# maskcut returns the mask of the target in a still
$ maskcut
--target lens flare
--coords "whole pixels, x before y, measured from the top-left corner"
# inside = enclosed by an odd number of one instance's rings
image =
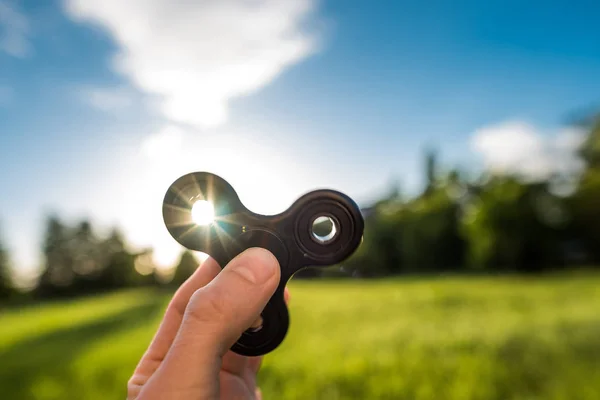
[[[208,201],[204,200],[199,200],[194,203],[192,207],[191,212],[192,219],[196,224],[201,225],[209,225],[213,222],[215,217],[213,204]]]

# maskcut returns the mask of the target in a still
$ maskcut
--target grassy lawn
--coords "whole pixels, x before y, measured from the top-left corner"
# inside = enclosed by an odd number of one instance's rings
[[[292,327],[284,344],[266,358],[259,380],[266,399],[569,399],[600,399],[600,274],[575,277],[513,278],[452,278],[374,281],[343,281],[293,282],[291,308]],[[30,399],[124,399],[126,381],[153,334],[169,296],[145,290],[136,290],[86,299],[4,311],[0,317],[0,398],[9,400]]]

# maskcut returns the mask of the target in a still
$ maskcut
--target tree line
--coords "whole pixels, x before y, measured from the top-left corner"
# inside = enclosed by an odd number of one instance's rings
[[[93,227],[90,221],[84,220],[71,226],[67,224],[54,214],[46,219],[42,248],[43,260],[41,272],[29,290],[18,290],[8,253],[0,242],[0,303],[5,302],[34,301],[54,298],[78,296],[126,288],[150,286],[161,287],[177,287],[198,267],[199,263],[193,252],[184,251],[172,270],[167,273],[157,268],[153,260],[153,252],[151,248],[134,251],[128,250],[124,235],[115,227],[105,236],[99,235]]]
[[[577,267],[600,265],[600,117],[596,116],[581,123],[587,135],[578,153],[586,168],[574,176],[552,176],[544,180],[530,181],[513,174],[495,174],[485,173],[474,179],[467,179],[457,171],[438,171],[436,153],[431,153],[426,157],[425,172],[428,182],[422,194],[405,200],[396,189],[371,207],[365,217],[365,232],[362,247],[340,268],[332,268],[326,272],[331,275],[379,276],[393,274],[456,272],[481,272],[485,273],[522,272],[526,273]]]
[[[562,269],[585,265],[600,265],[600,155],[600,117],[594,117],[585,124],[587,136],[579,152],[586,168],[576,177],[554,177],[540,181],[526,181],[515,175],[485,173],[475,179],[468,179],[456,170],[440,171],[436,153],[431,151],[425,158],[424,169],[427,185],[420,195],[405,199],[397,188],[365,210],[365,231],[363,243],[354,255],[341,265],[323,270],[308,270],[298,275],[304,277],[327,276],[356,276],[360,277],[449,272],[539,272],[551,269]],[[125,237],[117,228],[105,236],[98,235],[89,220],[69,226],[54,214],[46,220],[42,249],[43,263],[39,278],[28,296],[37,299],[79,295],[128,287],[151,286],[178,286],[196,269],[199,263],[192,252],[184,251],[170,275],[162,275],[152,262],[152,249],[134,252],[127,249]],[[0,239],[0,302],[14,297],[16,292],[8,253]],[[564,180],[572,187],[569,193],[557,193],[556,185]]]

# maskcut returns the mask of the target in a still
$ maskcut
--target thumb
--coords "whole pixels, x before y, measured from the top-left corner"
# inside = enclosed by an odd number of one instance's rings
[[[182,323],[168,358],[177,358],[190,359],[190,366],[198,366],[199,357],[209,357],[213,359],[222,357],[242,334],[257,319],[278,286],[280,277],[279,263],[273,254],[263,248],[252,248],[245,251],[232,260],[209,284],[198,290],[191,297],[185,312]]]

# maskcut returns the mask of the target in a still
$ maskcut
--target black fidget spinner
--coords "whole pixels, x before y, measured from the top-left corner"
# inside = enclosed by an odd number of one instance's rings
[[[343,261],[355,251],[362,241],[364,223],[360,210],[354,201],[342,193],[332,190],[316,190],[301,196],[285,212],[269,216],[253,213],[242,204],[232,186],[220,176],[206,172],[193,172],[180,177],[167,190],[163,203],[163,218],[169,232],[175,240],[188,249],[203,252],[214,258],[222,268],[238,254],[251,247],[262,247],[272,252],[280,263],[281,275],[279,286],[262,312],[262,328],[246,330],[230,350],[246,356],[258,356],[271,352],[284,340],[289,326],[289,315],[284,299],[284,289],[289,279],[299,270],[311,266],[329,266]]]

